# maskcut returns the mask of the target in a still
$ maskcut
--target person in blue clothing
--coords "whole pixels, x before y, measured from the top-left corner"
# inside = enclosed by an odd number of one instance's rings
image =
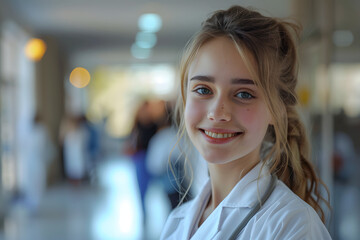
[[[143,216],[143,222],[144,228],[147,224],[147,220],[145,198],[148,187],[150,182],[151,176],[146,166],[146,160],[147,150],[149,142],[152,137],[156,132],[158,128],[152,116],[150,105],[150,101],[146,100],[141,103],[136,112],[134,125],[129,137],[128,145],[126,150],[128,155],[130,155],[135,167],[138,186],[139,188],[140,198]]]
[[[180,68],[181,90],[177,111],[180,117],[179,136],[188,138],[208,164],[209,179],[197,197],[173,210],[168,218],[161,235],[161,239],[325,239],[332,239],[324,224],[324,215],[323,202],[329,206],[328,200],[319,193],[323,185],[316,173],[309,157],[308,142],[305,129],[296,110],[298,101],[295,90],[297,82],[297,53],[296,40],[300,30],[296,24],[280,19],[264,16],[256,11],[238,6],[234,6],[226,10],[216,11],[202,24],[202,28],[189,42],[184,52]]]

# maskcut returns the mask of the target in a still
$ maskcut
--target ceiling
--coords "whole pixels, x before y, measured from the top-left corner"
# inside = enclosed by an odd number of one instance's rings
[[[262,0],[228,0],[224,1],[214,0],[151,0],[60,0],[4,0],[9,12],[25,27],[40,36],[50,36],[56,38],[60,45],[65,51],[73,54],[81,52],[84,59],[94,59],[93,55],[108,61],[115,60],[117,51],[129,52],[130,47],[134,41],[138,28],[137,24],[139,16],[144,13],[157,13],[162,17],[163,27],[157,34],[158,42],[155,48],[159,62],[169,54],[173,56],[182,48],[193,33],[199,29],[201,23],[209,13],[219,9],[225,9],[232,5],[239,4],[246,6],[253,6],[275,16],[287,16],[291,11],[291,0],[274,0],[270,1]],[[128,54],[122,54],[124,59],[128,59]],[[114,58],[109,60],[103,58]]]
[[[190,36],[199,29],[201,22],[212,12],[219,9],[224,9],[236,4],[255,7],[267,15],[282,17],[291,16],[294,10],[296,0],[228,0],[224,1],[212,0],[90,0],[3,0],[6,8],[5,14],[15,19],[36,35],[43,36],[49,36],[55,38],[65,53],[77,57],[77,61],[88,61],[89,63],[127,61],[131,60],[130,47],[134,41],[138,29],[137,22],[140,15],[144,13],[157,13],[163,18],[163,28],[157,33],[158,42],[154,50],[155,54],[152,61],[174,61]],[[341,28],[354,25],[353,17],[358,19],[360,6],[358,0],[333,0],[342,6],[336,8],[338,12],[335,26]],[[353,28],[360,29],[359,20]],[[120,51],[122,56],[119,60]]]

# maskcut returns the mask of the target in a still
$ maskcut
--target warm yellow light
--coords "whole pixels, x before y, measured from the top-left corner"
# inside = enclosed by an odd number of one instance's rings
[[[71,72],[70,77],[70,83],[74,86],[78,88],[83,88],[87,86],[89,84],[90,80],[90,75],[88,71],[84,68],[80,67],[77,67]]]
[[[40,39],[36,38],[31,38],[27,43],[25,47],[25,54],[30,60],[37,61],[41,60],[46,51],[46,45],[44,41]]]
[[[304,106],[308,106],[310,102],[311,95],[310,91],[307,87],[303,87],[298,90],[298,96],[300,104]]]

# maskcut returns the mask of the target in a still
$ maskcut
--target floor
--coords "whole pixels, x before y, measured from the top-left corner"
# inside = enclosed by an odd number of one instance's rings
[[[21,204],[14,204],[9,211],[4,223],[4,231],[0,233],[0,240],[134,240],[154,240],[159,238],[163,226],[170,211],[170,204],[159,182],[152,182],[146,195],[147,227],[143,226],[143,218],[134,166],[131,160],[125,157],[116,156],[107,158],[98,167],[96,173],[97,177],[93,184],[76,185],[68,183],[63,183],[52,187],[46,191],[41,205],[38,211],[31,212]],[[342,198],[336,200],[340,206],[334,204],[337,230],[334,239],[359,240],[359,229],[360,215],[358,202],[360,198],[360,189],[340,186],[337,196]]]
[[[66,183],[53,187],[46,192],[39,210],[35,212],[29,212],[21,205],[14,205],[4,223],[4,232],[0,239],[10,240],[102,240],[123,239],[127,240],[138,239],[158,239],[163,225],[170,210],[170,205],[159,183],[153,182],[150,186],[146,198],[147,215],[149,220],[147,226],[143,226],[143,221],[134,167],[129,159],[118,157],[112,157],[103,162],[98,168],[96,184],[75,185]]]

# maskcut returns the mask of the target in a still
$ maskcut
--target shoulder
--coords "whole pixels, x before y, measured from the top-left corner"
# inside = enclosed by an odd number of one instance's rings
[[[262,231],[269,233],[276,239],[331,239],[331,238],[325,226],[314,209],[290,190],[282,181],[278,181],[277,185],[272,194],[254,219],[254,226],[262,226]]]
[[[314,213],[316,214],[314,209],[289,189],[282,181],[278,180],[275,188],[267,203],[269,203],[268,207],[273,208],[273,210],[282,212],[283,211],[294,213],[297,212],[292,210],[301,209],[302,215],[306,216],[309,215],[304,213]]]

